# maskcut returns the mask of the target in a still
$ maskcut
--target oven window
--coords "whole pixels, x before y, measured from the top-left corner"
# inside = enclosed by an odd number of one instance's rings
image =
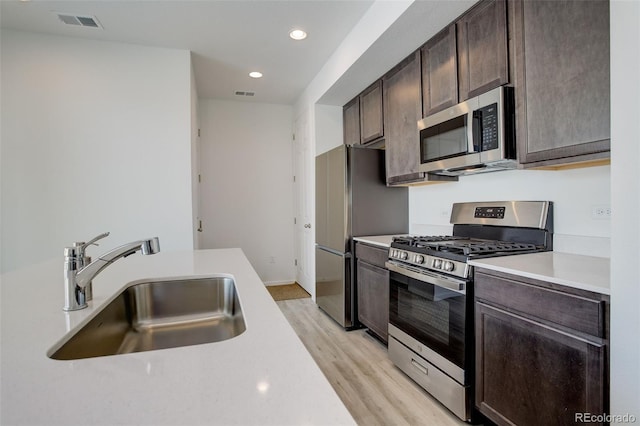
[[[448,344],[449,338],[449,304],[446,300],[441,303],[429,303],[407,304],[406,309],[399,312],[400,320],[407,323],[416,322],[425,324],[429,324],[430,328],[431,336],[435,339],[445,344]],[[406,301],[412,296],[406,293],[406,290],[399,290],[401,294],[401,299]]]
[[[465,114],[442,123],[422,130],[420,134],[421,163],[467,154],[468,149],[467,130],[467,115]]]
[[[435,351],[459,367],[464,368],[465,354],[465,312],[466,296],[462,294],[407,277],[391,271],[390,276],[390,323],[397,327],[431,349]]]

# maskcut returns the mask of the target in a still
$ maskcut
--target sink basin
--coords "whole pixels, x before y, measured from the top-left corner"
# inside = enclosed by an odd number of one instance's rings
[[[246,327],[233,278],[226,276],[217,276],[210,278],[187,279],[139,282],[126,287],[77,331],[50,349],[47,354],[51,358],[58,360],[69,360],[147,351],[217,342],[230,339],[243,333]]]

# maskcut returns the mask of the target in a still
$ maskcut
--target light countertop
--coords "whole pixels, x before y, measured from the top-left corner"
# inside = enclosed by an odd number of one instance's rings
[[[597,257],[550,251],[538,253],[498,257],[479,260],[475,260],[468,262],[473,266],[540,280],[607,295],[610,295],[610,259]]]
[[[384,235],[380,236],[367,236],[353,237],[354,240],[372,245],[381,247],[385,248],[389,248],[393,239],[396,235]]]
[[[68,313],[63,311],[63,258],[56,259],[1,276],[1,424],[50,425],[56,424],[73,425],[121,424],[178,425],[202,424],[213,425],[329,425],[355,424],[350,414],[282,314],[240,248],[202,251],[162,252],[152,256],[135,255],[119,260],[107,268],[93,280],[94,299],[86,309]],[[199,276],[203,277],[227,273],[234,277],[247,328],[244,333],[227,341],[184,347],[70,361],[51,360],[46,352],[67,333],[79,325],[129,282],[141,279]]]

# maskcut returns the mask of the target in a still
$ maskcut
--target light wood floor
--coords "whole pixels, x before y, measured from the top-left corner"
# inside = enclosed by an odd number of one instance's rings
[[[295,299],[276,302],[355,420],[360,425],[466,425],[395,367],[388,358],[386,347],[363,330],[345,331],[335,322],[319,309],[311,299]]]

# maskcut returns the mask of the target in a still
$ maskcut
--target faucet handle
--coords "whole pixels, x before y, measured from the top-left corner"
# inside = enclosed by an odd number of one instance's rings
[[[80,256],[84,256],[84,252],[87,247],[91,245],[99,245],[95,242],[106,237],[110,235],[110,234],[111,233],[107,232],[99,235],[87,242],[75,242],[73,246],[77,248]]]
[[[75,271],[85,267],[91,263],[91,257],[85,255],[85,251],[88,246],[93,245],[99,245],[95,242],[106,237],[111,234],[107,232],[99,235],[87,242],[75,242],[72,247],[65,248],[65,258],[66,260],[65,267]],[[84,289],[84,296],[86,302],[92,300],[92,284],[89,280]]]

